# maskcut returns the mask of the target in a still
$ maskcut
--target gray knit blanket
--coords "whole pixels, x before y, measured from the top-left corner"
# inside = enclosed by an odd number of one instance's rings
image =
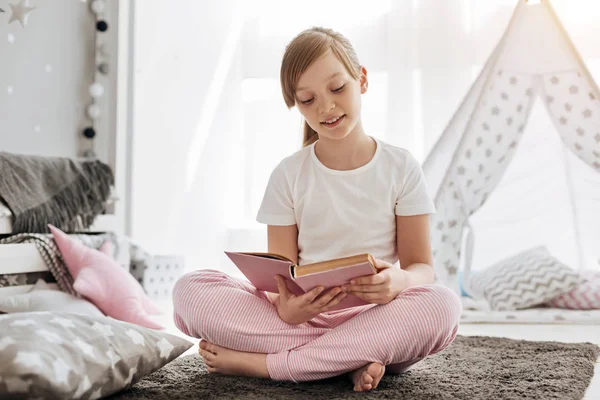
[[[97,160],[77,161],[69,158],[23,155],[0,152],[0,197],[13,212],[12,233],[45,233],[49,231],[47,225],[50,223],[67,232],[83,231],[90,227],[97,216],[105,211],[105,205],[110,195],[110,189],[114,182],[114,176],[110,166]]]

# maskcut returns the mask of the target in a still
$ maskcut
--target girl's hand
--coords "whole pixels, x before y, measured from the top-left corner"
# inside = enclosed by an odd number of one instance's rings
[[[379,304],[387,304],[402,292],[407,286],[408,280],[406,271],[396,267],[389,263],[383,260],[375,259],[377,269],[383,269],[376,274],[357,278],[351,280],[350,285],[343,286],[348,292],[370,303]]]
[[[299,296],[293,295],[289,290],[283,277],[279,275],[274,276],[278,286],[279,294],[275,302],[279,317],[285,322],[289,324],[296,325],[301,324],[310,320],[322,312],[326,311],[340,302],[346,295],[340,287],[335,287],[325,292],[323,287],[317,287],[306,293]]]

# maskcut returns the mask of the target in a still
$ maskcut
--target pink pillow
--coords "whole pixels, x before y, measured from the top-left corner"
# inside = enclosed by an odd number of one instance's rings
[[[72,238],[54,226],[48,225],[68,270],[74,279],[74,289],[80,294],[88,299],[108,316],[123,321],[154,329],[164,328],[152,320],[149,316],[161,314],[158,309],[147,296],[137,280],[109,256],[102,252],[91,248]],[[108,251],[107,246],[102,246],[103,251]]]
[[[99,251],[108,256],[112,258],[113,258],[114,248],[114,247],[111,242],[107,240],[108,241],[103,242],[99,248],[98,249]]]
[[[586,281],[575,289],[554,298],[547,303],[548,306],[558,308],[583,310],[596,309],[600,309],[600,272],[592,272],[585,275]]]

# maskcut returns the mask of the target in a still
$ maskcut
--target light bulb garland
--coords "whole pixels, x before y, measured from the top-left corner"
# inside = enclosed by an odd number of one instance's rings
[[[90,3],[90,9],[94,15],[95,31],[95,38],[94,43],[95,47],[94,72],[94,81],[89,88],[89,93],[92,99],[91,103],[87,106],[86,111],[87,116],[90,120],[91,124],[83,129],[82,134],[89,143],[89,147],[83,152],[83,156],[87,158],[95,158],[96,156],[94,149],[94,140],[97,134],[95,127],[96,123],[103,115],[99,102],[105,92],[104,86],[98,81],[101,75],[107,76],[109,72],[108,53],[106,50],[106,43],[103,42],[102,34],[108,31],[109,25],[105,18],[106,4],[105,0],[92,0]]]

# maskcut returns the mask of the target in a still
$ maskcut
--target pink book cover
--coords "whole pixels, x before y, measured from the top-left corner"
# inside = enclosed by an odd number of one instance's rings
[[[274,276],[276,274],[283,276],[288,282],[288,287],[293,294],[300,295],[305,292],[292,280],[290,270],[293,265],[293,263],[276,259],[226,251],[225,253],[250,282],[259,290],[275,293],[279,292]]]

